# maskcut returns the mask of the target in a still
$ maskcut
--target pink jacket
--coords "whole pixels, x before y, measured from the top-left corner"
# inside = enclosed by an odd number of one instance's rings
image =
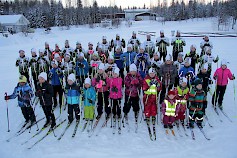
[[[109,82],[109,79],[105,73],[103,73],[102,78],[99,78],[99,82],[96,81],[98,76],[98,74],[95,74],[95,76],[92,80],[92,86],[95,87],[96,91],[100,92],[104,92],[108,91],[109,87],[107,83]],[[102,86],[98,86],[102,88],[96,88],[99,87],[96,85],[100,84],[100,80],[102,82]]]
[[[131,97],[135,97],[139,96],[139,94],[141,87],[143,83],[143,80],[139,73],[138,73],[133,77],[129,72],[125,78],[125,81],[124,82],[126,87],[125,89],[125,93],[128,97],[130,95]]]
[[[227,68],[226,69],[218,68],[215,72],[213,77],[215,78],[216,76],[217,80],[217,85],[224,86],[228,84],[228,78],[231,80],[233,80],[231,71]]]
[[[110,78],[108,84],[110,91],[109,98],[114,99],[121,99],[122,97],[122,78],[120,77],[116,78]],[[116,93],[113,89],[116,89],[117,91]]]

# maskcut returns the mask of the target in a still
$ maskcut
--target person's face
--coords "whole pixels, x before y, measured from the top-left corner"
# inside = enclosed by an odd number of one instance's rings
[[[89,88],[90,86],[90,84],[86,83],[85,86],[85,88]]]
[[[45,81],[45,79],[41,77],[38,78],[40,79],[38,79],[40,84],[44,83]]]
[[[202,89],[202,84],[199,84],[195,87],[200,90]]]
[[[171,94],[167,96],[171,99],[171,100],[175,98],[175,95]]]
[[[113,78],[117,78],[119,75],[120,74],[114,73],[113,74]]]
[[[68,80],[68,84],[71,85],[74,83],[72,80]]]
[[[228,67],[225,65],[220,66],[223,68],[221,69],[226,69]]]
[[[131,52],[132,50],[131,46],[130,48],[129,46],[127,49],[128,52]]]
[[[151,72],[153,73],[149,73],[149,75],[152,79],[153,78],[155,77],[155,73]]]

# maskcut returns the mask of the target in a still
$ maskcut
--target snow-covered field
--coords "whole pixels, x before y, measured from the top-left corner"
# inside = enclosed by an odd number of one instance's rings
[[[0,36],[0,50],[1,54],[0,63],[1,63],[0,94],[2,94],[0,101],[0,147],[0,157],[3,158],[33,158],[70,158],[91,157],[102,158],[111,157],[115,158],[148,157],[168,157],[182,158],[187,157],[212,158],[237,158],[237,152],[236,148],[237,144],[237,105],[234,101],[234,94],[233,81],[229,81],[224,101],[224,109],[233,121],[232,123],[227,120],[228,119],[221,114],[222,123],[209,102],[207,112],[210,123],[214,126],[211,129],[206,123],[204,129],[211,140],[208,142],[197,128],[194,129],[196,140],[192,140],[189,129],[187,132],[190,137],[186,137],[182,129],[181,130],[182,137],[179,136],[176,129],[177,138],[165,135],[165,131],[160,123],[157,127],[157,141],[152,142],[149,138],[147,128],[145,122],[140,123],[138,133],[134,133],[134,121],[132,109],[130,112],[129,118],[131,130],[127,133],[127,129],[122,128],[122,135],[112,134],[112,130],[109,126],[101,130],[98,136],[95,136],[105,117],[101,120],[93,136],[89,138],[87,132],[82,133],[81,130],[84,123],[82,120],[76,136],[73,140],[71,137],[75,122],[60,141],[51,134],[46,139],[30,150],[26,148],[30,146],[43,135],[45,131],[25,145],[20,145],[25,141],[31,137],[36,131],[36,127],[33,127],[31,133],[26,132],[22,135],[7,142],[5,140],[12,136],[20,127],[24,120],[19,107],[17,107],[17,99],[8,101],[11,133],[7,133],[6,103],[3,98],[5,92],[11,93],[16,85],[18,78],[18,70],[15,66],[15,60],[18,56],[19,49],[25,50],[28,56],[32,47],[39,49],[44,47],[44,42],[47,41],[53,47],[56,42],[63,48],[65,39],[68,39],[72,47],[75,47],[76,41],[81,41],[85,49],[89,41],[95,44],[101,40],[102,36],[106,35],[108,39],[114,38],[117,32],[127,41],[131,36],[132,31],[156,31],[158,36],[159,29],[164,29],[166,36],[171,37],[171,30],[180,30],[184,32],[213,31],[212,19],[198,20],[178,22],[167,22],[164,26],[157,22],[144,21],[136,22],[129,28],[124,25],[117,29],[110,29],[98,28],[92,29],[82,26],[77,28],[73,27],[69,30],[62,31],[55,27],[50,34],[45,34],[43,30],[36,30],[36,33],[30,34],[27,38],[23,34],[11,35],[7,38]],[[234,74],[237,74],[237,69],[236,65],[237,59],[237,38],[210,38],[214,45],[213,54],[219,55],[220,59],[225,58],[231,63],[228,66]],[[200,52],[199,45],[201,41],[201,38],[186,38],[187,45],[184,52],[188,52],[190,44],[197,44],[197,52]],[[43,112],[41,108],[37,106],[36,111],[38,120],[43,116]],[[66,124],[63,124],[63,126],[55,130],[56,136],[60,135]],[[66,119],[67,115],[65,110],[60,119]],[[141,41],[145,41],[145,36],[138,35]],[[56,109],[55,114],[59,116],[59,109]],[[42,127],[44,121],[40,121],[39,127]],[[212,67],[215,71],[216,64]],[[171,53],[171,46],[168,51]],[[215,89],[213,85],[212,91]],[[208,96],[209,101],[211,96]]]

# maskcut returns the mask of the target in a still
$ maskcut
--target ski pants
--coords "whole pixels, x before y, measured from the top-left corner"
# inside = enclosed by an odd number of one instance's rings
[[[136,113],[138,113],[140,109],[139,104],[139,99],[138,95],[137,97],[130,97],[130,99],[128,95],[125,95],[125,100],[123,110],[124,114],[128,114],[131,108],[131,106],[133,107],[133,111]]]
[[[202,123],[203,119],[203,112],[201,111],[202,112],[197,112],[197,110],[194,114],[194,111],[190,110],[189,111],[189,123],[194,124],[195,118],[197,121],[195,122],[200,123]]]
[[[55,117],[52,109],[52,105],[50,106],[42,106],[44,113],[46,117],[46,121],[47,123],[50,122],[51,119],[52,123],[52,124],[56,124],[55,119]]]
[[[109,91],[104,91],[106,92],[98,92],[98,96],[97,111],[98,115],[102,115],[103,111],[103,107],[105,107],[105,111],[107,116],[109,116],[111,112],[111,107],[109,107],[109,98],[108,100],[109,96]]]
[[[212,104],[215,105],[216,105],[217,100],[218,100],[218,104],[221,105],[222,105],[224,96],[226,89],[226,85],[224,86],[217,85],[216,91],[214,93],[212,97]]]
[[[59,96],[59,104],[61,108],[62,104],[62,99],[63,93],[62,86],[60,85],[53,85],[54,95],[53,97],[54,101],[54,107],[58,106],[57,105],[57,93]]]
[[[113,116],[115,117],[117,114],[118,118],[121,118],[121,99],[111,99],[112,108]]]
[[[170,116],[164,115],[163,118],[163,124],[166,125],[172,125],[174,123],[175,119],[175,117],[174,116]]]
[[[156,95],[152,94],[154,95],[149,95],[145,94],[143,97],[144,109],[145,117],[147,118],[148,116],[148,118],[152,116],[154,116],[155,117],[157,113],[157,105],[158,107],[157,103],[157,99],[158,99]]]
[[[75,112],[75,116],[76,120],[79,120],[80,118],[80,109],[78,104],[68,104],[68,121],[71,122],[73,121],[73,110]]]
[[[160,55],[160,59],[161,61],[163,57],[163,62],[167,61],[165,59],[167,55],[167,52],[161,52]]]
[[[28,122],[30,120],[32,122],[36,121],[36,118],[32,107],[31,106],[29,107],[21,107],[21,110],[26,122]]]
[[[93,120],[94,118],[94,106],[84,106],[84,118],[88,120]]]
[[[34,81],[34,85],[35,89],[37,88],[38,74],[33,72],[32,73],[32,77]]]

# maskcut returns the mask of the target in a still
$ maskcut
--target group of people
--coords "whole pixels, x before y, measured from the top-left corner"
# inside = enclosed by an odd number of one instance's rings
[[[57,43],[53,51],[45,41],[45,49],[40,49],[38,53],[33,47],[31,50],[31,58],[26,57],[24,50],[19,50],[19,57],[16,62],[20,74],[19,81],[12,95],[6,95],[5,100],[12,99],[18,97],[18,102],[26,122],[34,123],[36,120],[34,112],[32,100],[33,97],[38,97],[46,118],[45,128],[50,125],[53,129],[56,124],[53,110],[59,105],[60,109],[67,104],[68,110],[68,122],[71,123],[74,119],[74,114],[77,122],[80,120],[80,112],[82,105],[84,114],[82,118],[92,121],[95,119],[99,120],[104,112],[106,118],[121,119],[124,112],[123,118],[127,120],[132,106],[136,123],[141,110],[148,124],[151,119],[154,125],[158,111],[162,114],[162,122],[165,128],[172,128],[174,123],[180,122],[184,125],[185,118],[188,118],[189,127],[193,128],[195,121],[199,127],[201,127],[207,104],[207,94],[213,82],[211,78],[212,64],[218,62],[219,58],[212,55],[212,44],[209,40],[208,36],[204,36],[203,40],[200,45],[202,51],[199,55],[194,44],[190,46],[190,52],[183,54],[183,48],[186,44],[179,31],[169,44],[169,38],[164,36],[164,31],[160,30],[160,36],[156,41],[156,45],[151,39],[149,33],[145,42],[141,43],[134,31],[126,46],[126,42],[118,34],[109,43],[104,35],[94,50],[93,44],[89,41],[87,50],[83,49],[80,42],[76,42],[76,48],[74,49],[69,45],[69,41],[66,39],[64,48],[60,49]],[[215,81],[216,87],[212,97],[212,103],[215,108],[223,109],[223,99],[228,81],[228,79],[235,80],[234,76],[228,68],[226,60],[221,60],[221,67],[216,70],[213,77]],[[172,55],[167,53],[167,48],[171,44],[173,47]],[[124,96],[124,106],[121,102]]]

